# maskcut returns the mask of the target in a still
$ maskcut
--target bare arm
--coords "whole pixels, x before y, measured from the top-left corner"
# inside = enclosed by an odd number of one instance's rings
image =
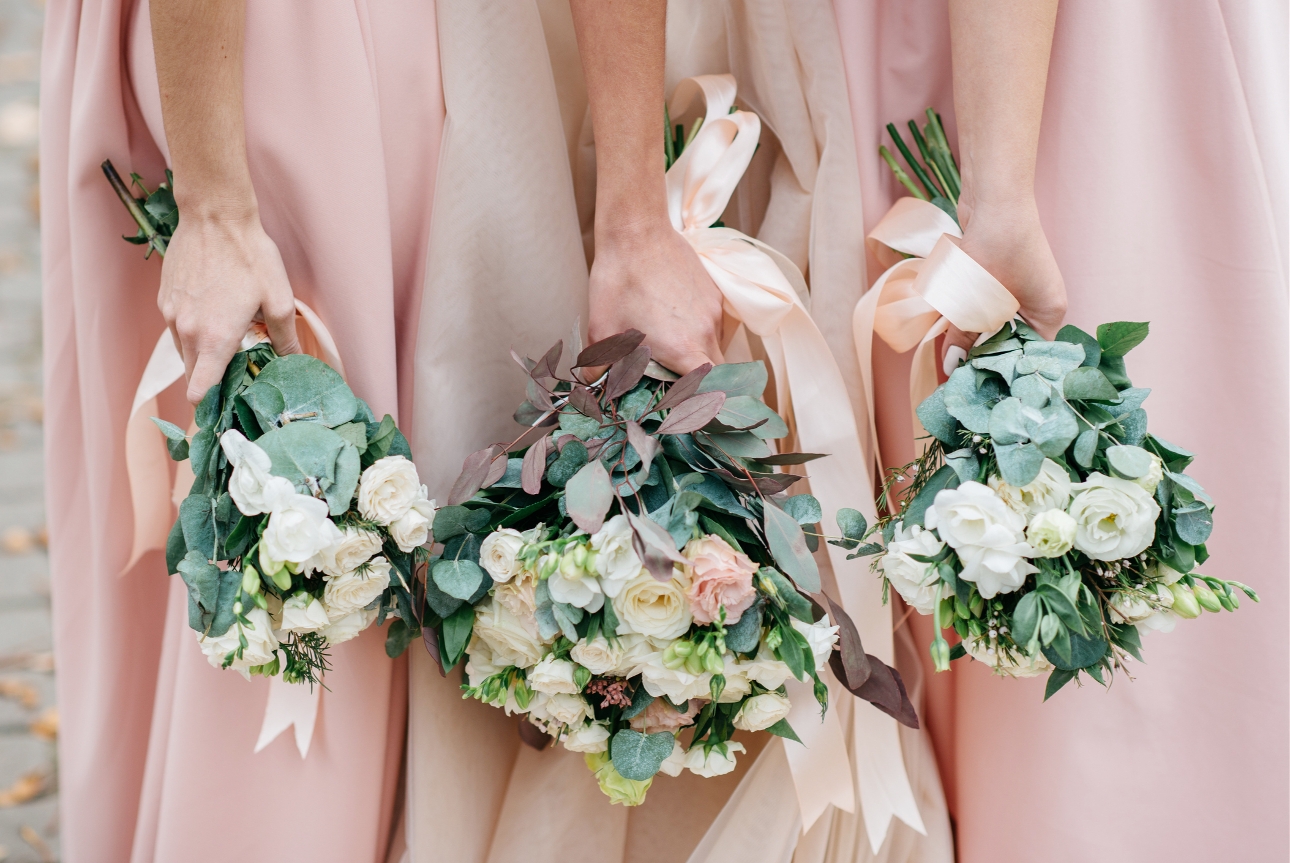
[[[242,55],[245,0],[152,0],[150,12],[163,116],[181,219],[164,260],[158,304],[179,344],[188,375],[188,400],[198,402],[210,386],[217,384],[252,320],[262,314],[275,348],[282,354],[297,351],[293,297],[277,247],[263,230],[247,164],[242,94]]]
[[[958,213],[964,227],[963,248],[996,277],[1019,299],[1022,314],[1042,336],[1053,338],[1066,312],[1065,286],[1041,226],[1034,196],[1035,165],[1049,60],[1058,3],[1054,0],[949,0],[955,102],[963,181]],[[970,346],[971,335],[952,330],[947,343]]]
[[[645,333],[656,360],[681,373],[708,361],[720,362],[721,295],[686,240],[671,225],[667,212],[664,176],[663,125],[666,0],[570,0],[586,80],[596,147],[597,177],[594,262],[591,270],[589,336],[594,340],[633,327]]]

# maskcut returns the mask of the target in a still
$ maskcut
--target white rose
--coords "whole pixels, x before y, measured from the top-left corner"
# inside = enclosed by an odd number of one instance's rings
[[[1055,667],[1038,650],[1032,658],[1017,650],[1012,651],[1012,658],[1005,656],[1002,651],[993,650],[985,639],[970,637],[963,641],[965,649],[970,656],[994,669],[1000,675],[1018,678],[1030,677],[1048,673]]]
[[[673,578],[665,582],[660,582],[647,572],[643,572],[625,585],[619,596],[613,600],[614,609],[620,622],[618,634],[634,632],[660,639],[673,639],[682,635],[690,628],[692,617],[688,600],[685,595],[689,580],[678,570],[674,570]]]
[[[390,584],[390,563],[383,557],[376,557],[368,561],[366,566],[337,577],[328,578],[324,591],[324,601],[330,613],[334,616],[344,615],[365,608],[380,596]]]
[[[271,621],[267,611],[253,606],[245,615],[251,626],[241,626],[235,622],[222,636],[208,637],[200,633],[196,633],[200,648],[212,666],[220,669],[228,654],[238,649],[241,636],[245,636],[248,642],[240,659],[235,658],[229,667],[237,671],[248,680],[250,668],[271,662],[278,647],[278,640],[273,634]]]
[[[593,613],[603,607],[604,597],[599,582],[594,573],[588,572],[575,562],[575,552],[569,549],[563,555],[557,568],[548,578],[548,587],[553,601],[585,609]]]
[[[793,674],[785,663],[774,657],[773,653],[762,643],[755,658],[750,661],[739,661],[738,665],[741,671],[749,680],[753,681],[770,690],[779,689]]]
[[[600,584],[605,595],[615,599],[629,581],[641,574],[643,565],[633,546],[633,533],[625,515],[619,514],[608,520],[590,540],[591,547],[596,551],[595,568],[601,579]]]
[[[672,777],[679,776],[684,767],[684,763],[686,751],[679,741],[674,739],[673,751],[660,765],[659,772]]]
[[[347,614],[334,620],[319,632],[330,645],[336,645],[352,639],[369,627],[375,620],[377,613],[377,609],[360,609]]]
[[[930,529],[936,529],[941,539],[955,549],[963,565],[959,578],[975,583],[981,596],[986,599],[1020,589],[1028,575],[1038,570],[1024,558],[1034,555],[1034,549],[1024,541],[1025,519],[1007,507],[991,489],[979,483],[967,482],[954,489],[941,490],[925,514],[925,524]]]
[[[330,576],[340,576],[353,570],[380,552],[382,547],[382,539],[377,533],[353,527],[346,527],[340,534],[338,540],[321,551],[308,561],[308,569],[321,571]]]
[[[521,571],[522,566],[517,558],[525,542],[524,537],[516,530],[509,528],[500,528],[487,536],[481,545],[479,554],[480,564],[489,574],[495,583],[505,583]]]
[[[1037,513],[1032,517],[1027,528],[1027,539],[1034,549],[1036,557],[1049,558],[1059,557],[1072,549],[1077,527],[1075,520],[1065,511],[1058,509],[1053,509]]]
[[[467,650],[467,662],[465,668],[465,672],[468,684],[472,687],[477,687],[487,678],[503,670],[504,666],[496,663],[490,645],[473,632]]]
[[[248,440],[237,430],[231,429],[220,435],[220,444],[233,470],[229,480],[229,493],[238,509],[245,515],[255,515],[268,512],[295,493],[295,487],[289,480],[270,474],[271,459],[263,449]]]
[[[706,672],[697,675],[689,673],[683,665],[676,669],[668,669],[662,660],[662,651],[651,655],[640,667],[641,680],[647,692],[655,697],[666,696],[675,704],[680,704],[692,698],[709,697],[711,674]]]
[[[598,635],[595,639],[589,641],[584,639],[575,644],[570,652],[571,659],[591,671],[593,675],[605,675],[617,668],[623,659],[624,651],[620,644],[611,645],[603,635]]]
[[[923,614],[932,614],[936,603],[943,597],[946,586],[941,582],[936,566],[915,560],[908,555],[936,556],[945,546],[933,533],[917,525],[911,526],[907,532],[898,521],[892,541],[888,543],[886,553],[881,559],[881,566],[888,580],[906,602]]]
[[[989,487],[1013,510],[1024,517],[1052,509],[1064,510],[1071,498],[1072,481],[1066,471],[1052,459],[1044,459],[1039,473],[1032,482],[1022,487],[1012,486],[996,476],[989,477]]]
[[[543,706],[547,715],[551,720],[572,727],[592,716],[592,712],[586,701],[581,696],[574,694],[560,693],[551,695],[545,695]]]
[[[340,532],[328,517],[328,505],[326,501],[300,494],[295,494],[279,503],[272,511],[260,540],[261,556],[278,563],[287,562],[302,564],[341,539]]]
[[[815,657],[817,672],[821,670],[828,662],[834,647],[838,640],[840,627],[831,625],[827,613],[819,620],[809,625],[795,618],[791,620],[792,626],[805,636]]]
[[[723,775],[732,772],[736,766],[735,753],[746,752],[744,747],[740,742],[728,741],[724,744],[728,754],[722,754],[718,747],[705,752],[705,747],[701,744],[691,749],[686,753],[683,763],[685,767],[697,775],[707,778]]]
[[[278,628],[283,633],[293,632],[304,633],[315,632],[327,626],[330,622],[329,616],[322,602],[304,591],[300,591],[290,597],[283,603],[281,611],[281,622]]]
[[[1150,494],[1154,494],[1158,485],[1163,478],[1163,463],[1160,457],[1152,453],[1148,453],[1151,460],[1150,468],[1144,476],[1132,480]]]
[[[474,633],[489,645],[495,660],[501,666],[531,667],[541,660],[544,651],[535,626],[515,615],[503,605],[487,598],[476,607]]]
[[[1108,602],[1108,611],[1112,622],[1117,624],[1132,623],[1137,623],[1148,618],[1154,613],[1154,609],[1143,599],[1123,591],[1116,591],[1111,596]]]
[[[358,510],[366,518],[383,525],[388,525],[402,517],[420,497],[421,487],[415,465],[400,454],[379,459],[363,471],[359,484],[358,495]]]
[[[744,702],[733,722],[735,728],[753,732],[765,730],[788,716],[792,705],[786,696],[771,692],[755,696]]]
[[[406,553],[412,552],[417,547],[425,545],[429,538],[436,509],[435,501],[426,498],[427,488],[421,485],[419,498],[413,502],[410,508],[404,515],[390,523],[389,530],[391,537],[402,551]]]
[[[604,752],[608,749],[609,731],[605,725],[597,722],[591,722],[583,725],[570,732],[564,739],[563,744],[566,749],[573,752],[588,753]]]
[[[650,656],[659,651],[662,645],[656,644],[645,636],[635,633],[617,636],[617,646],[622,652],[622,657],[616,666],[608,673],[612,676],[631,678],[637,675],[642,665],[648,660]]]
[[[731,703],[736,703],[744,699],[751,691],[751,681],[747,674],[747,669],[735,659],[734,654],[726,653],[723,657],[723,669],[722,674],[725,680],[725,685],[717,701],[722,704]]]
[[[576,694],[580,691],[574,679],[575,664],[567,660],[557,659],[552,655],[541,660],[527,673],[527,683],[532,690],[553,695],[562,693],[569,694]]]
[[[1074,546],[1092,559],[1107,561],[1133,557],[1147,548],[1153,540],[1160,507],[1151,495],[1136,482],[1095,473],[1085,482],[1073,486],[1079,491],[1069,507],[1077,525]]]

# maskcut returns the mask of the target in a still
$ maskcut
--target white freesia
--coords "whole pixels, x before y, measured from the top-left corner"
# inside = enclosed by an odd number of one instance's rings
[[[688,750],[683,761],[684,767],[697,775],[707,778],[723,775],[732,772],[736,765],[735,753],[741,753],[746,751],[742,743],[727,741],[724,745],[728,753],[724,754],[717,747],[705,752],[705,747],[700,745]]]
[[[771,692],[753,697],[744,702],[733,723],[736,728],[753,732],[765,730],[788,716],[792,706],[790,701],[786,696]]]
[[[1136,622],[1136,626],[1140,634],[1155,631],[1165,633],[1172,632],[1180,617],[1170,610],[1175,600],[1174,596],[1168,585],[1174,582],[1162,582],[1154,585],[1159,607],[1149,616]],[[1159,569],[1166,570],[1174,576],[1173,581],[1181,578],[1181,574],[1163,564],[1159,564]]]
[[[506,583],[524,568],[518,559],[519,553],[525,543],[524,537],[516,530],[509,528],[501,528],[488,535],[481,544],[479,556],[480,564],[496,583]]]
[[[625,515],[619,514],[609,519],[590,539],[591,548],[596,551],[595,568],[600,577],[600,585],[606,596],[616,599],[628,582],[640,575],[643,565],[633,546],[633,533]]]
[[[327,502],[306,495],[293,493],[290,497],[277,503],[271,513],[260,540],[261,556],[277,563],[288,562],[303,564],[323,550],[340,541],[341,533],[328,516],[329,511]]]
[[[383,457],[370,465],[361,475],[358,490],[358,510],[366,518],[383,525],[388,525],[402,517],[420,497],[422,489],[415,466],[412,462],[400,455]]]
[[[936,604],[943,596],[947,586],[942,583],[935,565],[911,559],[910,554],[933,557],[942,551],[944,544],[930,531],[914,524],[907,531],[903,526],[903,522],[897,522],[893,538],[887,545],[887,552],[881,559],[881,565],[886,578],[906,602],[923,614],[931,614]]]
[[[353,527],[346,527],[340,534],[336,542],[323,549],[308,562],[307,569],[318,570],[329,576],[340,576],[353,570],[379,553],[382,547],[382,539],[378,533]]]
[[[738,662],[741,672],[750,680],[755,682],[768,689],[777,689],[792,676],[792,672],[784,662],[776,658],[763,642],[759,647],[758,652],[753,660]]]
[[[348,572],[340,576],[327,578],[324,593],[324,600],[329,612],[334,616],[344,615],[366,607],[379,597],[389,585],[391,565],[384,557],[378,556],[367,562],[366,566]]]
[[[374,621],[377,614],[377,608],[356,610],[334,620],[326,627],[319,631],[330,645],[336,645],[354,638],[371,625]]]
[[[666,696],[675,704],[680,704],[691,698],[709,697],[711,674],[704,672],[696,675],[687,671],[684,665],[675,669],[670,669],[662,662],[663,652],[657,652],[649,657],[640,667],[640,671],[642,682],[647,692],[655,697]]]
[[[527,668],[536,664],[542,657],[544,650],[534,623],[521,619],[504,606],[490,598],[483,601],[475,609],[474,635],[488,643],[495,661],[500,665]]]
[[[427,498],[427,488],[423,484],[418,498],[404,515],[389,524],[389,533],[402,552],[409,553],[429,540],[436,510],[435,501]]]
[[[1154,538],[1156,521],[1161,509],[1150,493],[1133,481],[1093,473],[1085,482],[1074,486],[1078,491],[1070,506],[1070,513],[1077,523],[1074,547],[1095,560],[1111,561],[1136,556],[1148,547]]]
[[[271,662],[278,647],[278,640],[273,634],[271,621],[267,611],[253,606],[245,615],[251,625],[246,627],[235,622],[222,636],[210,637],[196,632],[200,648],[210,664],[217,668],[221,668],[227,655],[239,649],[241,635],[246,637],[247,645],[243,650],[241,659],[235,657],[229,667],[237,671],[248,680],[250,668]]]
[[[1167,585],[1175,583],[1181,578],[1183,574],[1164,563],[1157,561],[1154,566],[1148,569],[1148,575],[1158,582]],[[1172,604],[1172,594],[1170,594],[1170,604]]]
[[[286,633],[292,632],[303,633],[315,632],[329,625],[330,619],[326,609],[321,601],[306,592],[300,591],[288,598],[282,605],[279,631]]]
[[[1108,603],[1108,611],[1112,622],[1118,624],[1131,623],[1135,624],[1148,618],[1155,612],[1152,606],[1142,598],[1125,591],[1117,591],[1111,594]]]
[[[624,651],[621,644],[610,644],[603,635],[599,635],[593,640],[580,640],[570,651],[570,658],[589,670],[594,675],[606,675],[619,666],[623,659]]]
[[[237,430],[231,429],[220,435],[220,444],[233,469],[229,481],[229,493],[239,511],[246,515],[255,515],[268,512],[295,493],[295,487],[289,480],[270,474],[271,459],[263,449],[247,439]]]
[[[563,741],[564,747],[570,751],[584,753],[593,753],[606,751],[608,747],[609,733],[608,729],[604,724],[596,722],[589,722],[570,731]]]
[[[674,739],[673,752],[660,764],[659,772],[672,777],[679,776],[684,768],[684,763],[686,751],[679,741]]]
[[[1011,659],[996,648],[991,653],[991,645],[985,640],[970,636],[962,642],[968,654],[978,661],[985,663],[1001,675],[1019,678],[1030,677],[1048,673],[1055,667],[1043,656],[1042,652],[1037,651],[1033,657],[1027,656],[1019,651],[1012,651]]]
[[[647,572],[642,573],[628,583],[613,601],[614,609],[620,622],[618,634],[634,632],[660,639],[674,639],[685,633],[693,622],[690,606],[685,594],[690,580],[679,570],[674,570],[672,579],[662,583]]]
[[[813,652],[815,659],[817,672],[827,664],[833,650],[834,645],[838,642],[840,627],[832,625],[827,614],[813,624],[809,625],[795,618],[791,622],[793,627],[805,637]]]
[[[1024,558],[1034,555],[1034,549],[1024,541],[1025,519],[1007,506],[989,487],[976,482],[967,482],[956,488],[939,491],[925,515],[926,527],[937,530],[941,539],[955,549],[963,565],[959,578],[975,583],[981,596],[986,599],[1020,589],[1028,575],[1038,570]]]
[[[1054,509],[1064,510],[1071,499],[1072,481],[1066,471],[1055,461],[1045,458],[1036,478],[1023,487],[1012,486],[997,476],[991,476],[988,480],[989,486],[1010,509],[1025,517],[1041,512]]]
[[[538,662],[527,674],[528,686],[535,691],[553,695],[562,693],[567,694],[577,694],[580,690],[575,681],[574,676],[576,665],[568,660],[558,659],[551,655]]]
[[[564,603],[593,612],[600,610],[604,602],[604,596],[595,573],[587,571],[575,561],[575,551],[566,551],[560,560],[558,567],[549,577],[547,582],[551,597],[556,602]],[[584,553],[584,549],[577,550]]]
[[[1072,549],[1077,527],[1074,518],[1060,508],[1040,512],[1033,515],[1027,528],[1027,539],[1034,549],[1036,557],[1049,558],[1059,557]]]

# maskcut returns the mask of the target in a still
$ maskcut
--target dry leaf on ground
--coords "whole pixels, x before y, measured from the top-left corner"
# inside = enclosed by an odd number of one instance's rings
[[[0,678],[0,697],[9,698],[19,702],[25,709],[34,709],[39,705],[40,701],[39,691],[28,682],[15,678]]]
[[[29,726],[31,733],[40,738],[52,742],[57,739],[59,728],[59,714],[56,707],[51,706],[41,713]]]
[[[0,808],[7,808],[23,804],[41,795],[48,783],[49,777],[48,773],[38,769],[29,772],[18,778],[9,788],[0,790]]]

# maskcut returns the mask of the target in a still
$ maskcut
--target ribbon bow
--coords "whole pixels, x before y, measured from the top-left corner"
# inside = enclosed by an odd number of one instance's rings
[[[774,375],[779,410],[791,422],[803,450],[831,454],[825,469],[808,471],[813,494],[819,499],[827,522],[858,496],[872,518],[871,479],[844,380],[830,348],[806,308],[807,285],[796,264],[770,247],[734,229],[709,227],[720,217],[755,152],[761,125],[756,113],[733,110],[737,84],[731,75],[709,75],[686,79],[678,85],[669,106],[672,117],[680,117],[697,95],[706,100],[706,114],[699,131],[667,173],[666,186],[671,223],[690,243],[721,292],[725,312],[761,338]],[[895,720],[876,710],[856,708],[850,721],[860,800],[871,844],[876,854],[895,815],[920,832],[925,832],[904,766]],[[807,709],[795,710],[790,720],[805,745],[785,742],[805,832],[831,804],[853,813],[855,796],[846,744],[847,733],[833,709],[820,720],[807,686],[800,692],[790,687],[791,701]],[[876,581],[846,559],[843,549],[828,547],[843,606],[855,622],[867,650],[890,665],[893,653],[890,608],[882,604]]]
[[[170,331],[162,331],[136,390],[126,431],[126,457],[134,519],[134,534],[130,558],[121,574],[127,573],[148,550],[164,549],[176,508],[187,494],[194,477],[187,462],[180,462],[172,485],[165,438],[150,418],[158,413],[157,396],[184,376],[185,366]],[[259,752],[288,727],[295,726],[295,740],[302,759],[307,755],[313,733],[322,687],[288,684],[279,677],[272,677],[266,709],[255,751]],[[317,314],[300,300],[295,300],[297,336],[303,351],[324,361],[344,377],[344,370],[335,342]],[[265,339],[262,325],[253,325],[244,340],[245,347]]]

